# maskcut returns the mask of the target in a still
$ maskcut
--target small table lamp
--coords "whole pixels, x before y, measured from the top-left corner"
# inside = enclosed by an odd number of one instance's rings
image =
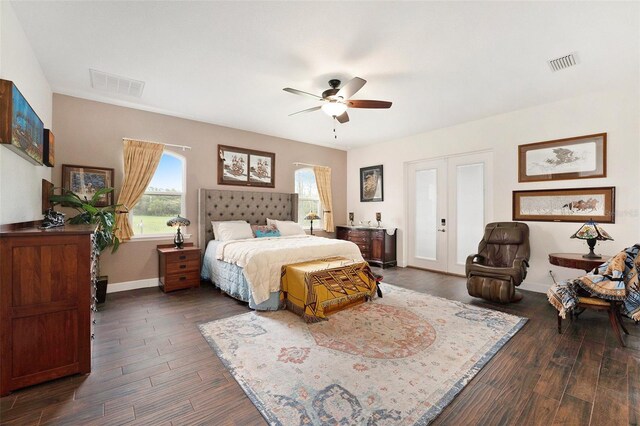
[[[173,227],[177,227],[177,232],[174,238],[175,249],[182,249],[184,244],[184,238],[179,227],[184,226],[189,226],[190,222],[189,220],[178,215],[178,216],[167,221],[167,226]]]
[[[597,240],[601,241],[606,240],[613,240],[613,238],[596,223],[593,220],[589,220],[576,232],[569,238],[576,238],[586,240],[589,247],[589,253],[582,256],[583,258],[592,259],[600,259],[601,256],[594,254],[594,248]]]
[[[311,222],[310,234],[313,235],[313,221],[315,220],[319,220],[320,218],[316,212],[310,211],[305,217],[304,219],[306,220],[310,220]]]

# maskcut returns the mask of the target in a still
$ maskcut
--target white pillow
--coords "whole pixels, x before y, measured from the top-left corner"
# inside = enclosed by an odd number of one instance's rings
[[[277,220],[268,218],[266,219],[267,223],[268,226],[275,225],[276,225]]]
[[[302,235],[306,234],[304,230],[298,223],[291,221],[282,221],[276,220],[275,223],[281,235],[281,236]]]
[[[214,238],[215,240],[219,240],[218,233],[218,228],[220,224],[229,222],[234,223],[247,223],[246,221],[240,220],[234,220],[232,221],[211,221],[211,223],[213,231]]]
[[[246,222],[223,222],[218,225],[218,240],[223,241],[239,240],[241,239],[254,238],[254,236],[250,224]]]

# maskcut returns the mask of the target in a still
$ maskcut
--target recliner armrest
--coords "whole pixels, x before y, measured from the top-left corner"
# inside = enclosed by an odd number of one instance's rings
[[[527,273],[527,269],[529,266],[528,260],[526,258],[522,257],[516,257],[513,262],[513,268],[521,271],[522,275],[522,279],[523,281],[526,277]]]
[[[465,274],[468,278],[469,274],[469,270],[471,265],[477,264],[484,265],[484,257],[478,254],[474,254],[468,256],[465,263]]]

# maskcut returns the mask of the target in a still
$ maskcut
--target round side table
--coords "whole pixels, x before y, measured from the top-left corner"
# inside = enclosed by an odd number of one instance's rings
[[[549,263],[558,266],[576,269],[580,269],[589,272],[603,263],[609,260],[610,256],[603,256],[599,259],[590,259],[582,257],[582,254],[578,253],[552,253],[548,255],[549,259]]]

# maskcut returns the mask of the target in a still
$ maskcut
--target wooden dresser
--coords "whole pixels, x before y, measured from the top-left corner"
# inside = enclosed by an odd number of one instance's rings
[[[187,245],[182,249],[177,249],[172,245],[160,245],[156,247],[159,254],[159,285],[165,292],[194,287],[199,287],[200,283],[200,266],[201,252],[199,248],[192,245]]]
[[[396,228],[380,228],[364,227],[336,226],[336,238],[353,242],[358,245],[365,260],[371,264],[377,265],[383,268],[397,266],[396,249]]]
[[[77,373],[89,373],[91,369],[92,316],[95,311],[94,285],[96,258],[93,245],[94,226],[68,226],[46,230],[32,228],[0,233],[0,328],[1,334],[0,357],[1,364],[0,379],[0,395],[6,395],[12,390]]]

